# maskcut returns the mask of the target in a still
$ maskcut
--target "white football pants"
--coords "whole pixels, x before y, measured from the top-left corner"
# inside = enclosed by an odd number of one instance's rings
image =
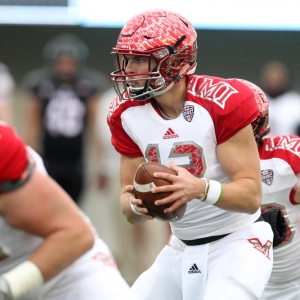
[[[174,236],[173,236],[169,245],[164,247],[152,266],[139,277],[133,285],[131,289],[137,295],[139,300],[217,300],[242,300],[259,299],[267,283],[271,273],[273,262],[273,249],[272,245],[273,233],[269,224],[265,222],[256,222],[221,239],[211,243],[199,246],[187,246]]]

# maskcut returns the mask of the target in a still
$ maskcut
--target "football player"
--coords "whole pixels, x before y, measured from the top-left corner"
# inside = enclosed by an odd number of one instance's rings
[[[300,226],[299,222],[300,214],[300,182],[299,178],[300,170],[300,138],[294,135],[272,136],[266,136],[270,131],[268,106],[269,106],[267,98],[260,88],[250,83],[242,80],[255,91],[257,103],[260,114],[252,123],[254,133],[258,146],[261,168],[261,178],[263,189],[262,211],[265,212],[269,209],[275,208],[280,209],[285,218],[287,226],[287,231],[285,239],[274,249],[274,261],[273,268],[270,279],[260,299],[267,300],[280,300],[285,299],[292,300],[296,300],[300,298],[300,261],[299,257],[300,249]]]
[[[210,299],[256,299],[260,297],[270,276],[273,259],[273,233],[269,224],[262,221],[260,208],[262,192],[258,151],[252,131],[251,121],[259,115],[252,90],[239,81],[203,75],[194,75],[197,58],[197,35],[191,23],[181,15],[167,10],[157,9],[143,12],[132,17],[122,29],[113,52],[119,60],[119,69],[110,75],[118,96],[111,104],[107,120],[112,133],[112,143],[121,155],[120,173],[122,189],[120,199],[122,210],[129,222],[139,224],[152,219],[140,199],[135,199],[133,191],[133,180],[136,169],[144,161],[158,162],[171,167],[177,174],[156,173],[156,177],[171,181],[170,185],[151,188],[152,193],[173,192],[170,196],[157,201],[157,205],[172,203],[167,213],[187,202],[186,212],[182,219],[170,223],[173,234],[169,245],[165,246],[152,266],[139,277],[131,288],[140,299],[155,300]]]
[[[32,70],[25,75],[21,85],[24,89],[26,101],[26,116],[24,126],[24,139],[26,143],[43,156],[43,160],[48,173],[71,197],[79,205],[83,194],[87,164],[84,149],[85,142],[90,141],[95,151],[95,159],[101,159],[101,143],[96,137],[96,109],[100,95],[108,86],[108,80],[102,72],[89,68],[86,63],[89,51],[85,42],[75,35],[64,33],[56,36],[46,43],[43,53],[46,62],[43,67]],[[91,140],[85,138],[87,130]]]
[[[124,299],[130,300],[135,298],[126,282],[121,276],[106,244],[100,239],[86,216],[78,208],[71,198],[47,175],[40,156],[30,148],[26,148],[24,144],[11,127],[1,123],[0,128],[0,254],[0,300],[20,299],[24,300],[41,299],[61,300]]]

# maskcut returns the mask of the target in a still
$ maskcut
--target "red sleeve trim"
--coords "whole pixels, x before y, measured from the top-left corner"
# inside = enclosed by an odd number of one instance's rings
[[[26,148],[24,143],[21,138],[17,136],[13,128],[9,126],[0,124],[0,154],[1,158],[0,163],[0,185],[4,181],[14,181],[19,179],[22,175],[26,169],[28,165],[28,158]]]

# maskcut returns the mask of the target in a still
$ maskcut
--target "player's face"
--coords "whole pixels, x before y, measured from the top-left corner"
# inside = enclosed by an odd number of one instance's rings
[[[76,61],[71,57],[65,56],[67,57],[61,57],[56,60],[54,64],[54,68],[56,72],[60,77],[65,78],[73,77],[77,70],[78,66]]]
[[[130,85],[132,88],[136,88],[143,87],[145,84],[148,76],[144,75],[154,69],[156,65],[156,61],[153,57],[145,56],[133,56],[127,55],[123,57],[127,60],[127,62],[125,70],[126,74],[141,74],[140,76],[136,76],[137,81],[130,81]],[[142,80],[137,80],[140,79]]]

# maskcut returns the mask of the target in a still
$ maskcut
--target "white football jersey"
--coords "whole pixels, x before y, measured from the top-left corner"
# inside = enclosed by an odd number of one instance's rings
[[[300,206],[295,199],[300,197],[300,188],[296,184],[298,181],[297,175],[299,175],[300,169],[300,138],[292,135],[285,135],[287,136],[265,137],[261,146],[260,144],[259,150],[261,161],[261,174],[263,189],[263,195],[262,210],[274,207],[279,207],[284,214],[286,220],[288,225],[288,231],[286,239],[278,246],[274,250],[274,263],[272,272],[269,283],[274,286],[277,283],[291,282],[300,278]]]
[[[134,157],[144,156],[147,161],[158,162],[168,166],[171,160],[177,165],[186,168],[189,172],[198,177],[204,177],[216,180],[223,183],[229,182],[229,178],[222,168],[217,159],[216,150],[217,145],[226,141],[252,121],[259,114],[252,90],[239,81],[232,79],[228,80],[221,78],[207,76],[189,75],[187,83],[188,87],[185,104],[181,115],[175,119],[165,120],[159,110],[154,99],[143,101],[122,101],[118,97],[111,103],[108,121],[112,134],[112,142],[118,152],[125,156]],[[173,233],[180,239],[188,240],[229,233],[239,229],[255,221],[261,215],[259,210],[254,214],[235,213],[223,210],[215,206],[206,204],[195,199],[188,203],[186,212],[182,220],[170,222]]]

